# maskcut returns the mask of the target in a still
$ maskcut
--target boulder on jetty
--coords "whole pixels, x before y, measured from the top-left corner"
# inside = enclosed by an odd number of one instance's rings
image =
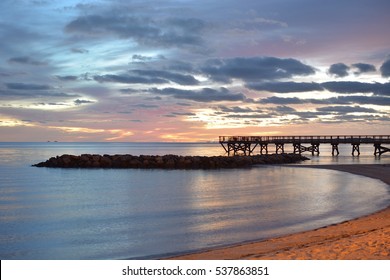
[[[210,169],[239,168],[248,167],[259,164],[282,164],[298,162],[309,159],[299,154],[279,154],[265,155],[243,156],[188,156],[168,155],[160,156],[142,155],[138,156],[128,155],[107,155],[85,154],[78,156],[65,154],[61,156],[53,157],[46,161],[32,165],[38,167],[63,168],[118,168],[161,169]]]

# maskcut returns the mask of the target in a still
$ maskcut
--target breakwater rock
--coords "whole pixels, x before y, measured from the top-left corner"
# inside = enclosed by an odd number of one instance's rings
[[[127,168],[152,169],[156,168],[161,169],[212,169],[249,167],[258,164],[276,164],[295,163],[305,160],[309,159],[298,154],[278,154],[266,155],[244,156],[213,156],[209,157],[203,156],[187,156],[169,155],[159,156],[143,155],[139,156],[127,155],[107,155],[85,154],[79,156],[66,154],[61,156],[53,157],[46,161],[33,165],[37,167],[66,168]]]

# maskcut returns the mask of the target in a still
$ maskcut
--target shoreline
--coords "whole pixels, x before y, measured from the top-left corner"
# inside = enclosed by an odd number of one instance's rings
[[[390,260],[390,205],[385,208],[376,212],[350,220],[312,230],[290,234],[264,240],[238,244],[212,249],[208,249],[195,253],[187,254],[166,258],[172,260],[213,260],[230,259],[237,260],[241,259],[290,260],[294,259],[305,260],[339,260],[343,259],[352,260]],[[390,186],[390,164],[349,164],[343,165],[294,165],[294,167],[301,168],[313,168],[328,169],[360,175],[380,180]]]

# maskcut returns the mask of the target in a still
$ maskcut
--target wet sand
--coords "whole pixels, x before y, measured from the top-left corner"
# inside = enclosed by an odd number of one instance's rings
[[[208,259],[265,259],[288,260],[292,259],[309,260],[337,260],[341,259],[356,260],[377,260],[381,259],[390,260],[390,206],[381,211],[359,218],[309,231],[287,235],[262,241],[247,243],[215,249],[206,250],[202,252],[175,257],[170,259],[191,259],[195,260]],[[370,164],[363,164],[361,165],[302,165],[298,167],[322,168],[352,173],[378,179],[390,185],[390,165]]]

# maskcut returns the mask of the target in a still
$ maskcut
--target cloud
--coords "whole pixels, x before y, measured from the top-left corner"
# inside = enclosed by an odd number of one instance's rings
[[[363,73],[371,72],[375,72],[376,71],[376,67],[375,66],[371,64],[361,63],[356,63],[351,65],[358,70],[354,72],[355,74],[359,75]]]
[[[291,97],[283,98],[275,96],[271,96],[273,97],[269,97],[261,99],[255,102],[255,103],[264,104],[296,104],[311,103],[306,101],[306,100],[295,97]]]
[[[198,85],[200,82],[191,75],[185,74],[181,74],[169,71],[161,70],[133,70],[129,71],[131,75],[124,74],[116,75],[118,74],[96,75],[93,77],[95,81],[102,83],[107,82],[121,83],[128,84],[161,84],[173,82],[180,85]],[[132,91],[123,90],[123,93],[129,93]]]
[[[266,119],[271,118],[275,115],[274,114],[268,113],[255,113],[251,114],[228,114],[223,116],[227,118],[242,119]]]
[[[105,75],[96,75],[92,78],[96,81],[100,83],[111,82],[115,83],[132,84],[162,84],[167,83],[170,81],[164,79],[158,78],[152,78],[146,77],[148,78],[138,76],[122,75],[109,74]]]
[[[266,91],[278,93],[302,92],[317,91],[323,91],[324,89],[320,84],[312,82],[313,83],[307,83],[301,82],[303,83],[291,82],[275,82],[273,83],[248,83],[246,86],[251,89],[262,91]]]
[[[254,112],[254,110],[250,108],[246,107],[245,108],[238,106],[230,107],[222,106],[218,106],[217,109],[223,112],[244,113],[250,113]]]
[[[49,98],[47,97],[56,98],[64,98],[66,99],[71,98],[75,98],[82,97],[78,94],[72,94],[60,92],[45,91],[25,90],[1,90],[0,88],[0,99],[6,100],[9,99],[19,99],[24,98],[22,99],[31,98]]]
[[[246,21],[251,24],[270,25],[274,25],[282,27],[288,27],[288,24],[285,22],[280,21],[276,20],[259,17],[257,17],[251,20]]]
[[[184,106],[188,107],[192,106],[192,105],[188,103],[178,102],[179,103],[175,103],[180,106]]]
[[[191,63],[180,61],[175,61],[171,63],[167,68],[169,70],[181,72],[194,73],[199,73],[199,71],[195,69]]]
[[[257,82],[247,83],[246,86],[247,88],[256,90],[261,91],[267,91],[275,93],[286,93],[320,91],[327,90],[331,92],[343,94],[371,93],[377,95],[381,95],[390,96],[390,83],[365,83],[353,81],[329,81],[331,82],[318,83],[312,82],[310,83],[284,82],[261,83]]]
[[[145,56],[137,54],[135,54],[132,56],[132,60],[143,61],[149,61],[153,59],[153,57],[149,56]]]
[[[39,61],[27,56],[23,56],[19,57],[13,57],[8,60],[8,63],[15,64],[21,64],[37,66],[42,66],[47,65],[47,62]]]
[[[325,107],[317,108],[317,111],[322,112],[327,112],[343,114],[348,113],[375,113],[379,112],[373,109],[357,106],[327,106],[329,107]]]
[[[73,53],[85,54],[89,52],[87,49],[79,48],[72,48],[71,51]]]
[[[327,99],[329,104],[354,104],[369,105],[367,104],[373,105],[386,106],[390,106],[390,99],[389,97],[379,96],[339,96],[339,97]]]
[[[134,16],[122,15],[117,13],[112,15],[108,14],[102,15],[96,14],[86,15],[82,15],[68,23],[65,28],[67,33],[81,34],[87,37],[107,37],[114,36],[123,39],[132,39],[140,44],[158,46],[168,46],[181,47],[194,45],[197,46],[202,45],[203,41],[201,34],[206,25],[202,20],[190,18],[189,19],[175,18],[169,18],[164,20],[160,20],[149,17]]]
[[[360,95],[356,96],[341,96],[329,98],[321,99],[315,99],[311,98],[309,99],[305,99],[294,97],[288,97],[286,98],[274,96],[261,99],[254,102],[254,103],[265,104],[288,105],[286,104],[319,104],[317,105],[326,104],[354,104],[369,105],[390,106],[390,98],[382,96],[362,96]]]
[[[63,81],[74,81],[78,80],[78,76],[71,75],[63,76],[57,75],[55,76],[58,80]]]
[[[138,93],[141,91],[137,89],[127,88],[125,89],[120,89],[119,91],[123,94],[133,94]]]
[[[15,90],[48,90],[52,88],[51,86],[47,85],[34,84],[18,83],[7,83],[5,84],[8,89]]]
[[[74,104],[77,105],[88,104],[95,103],[95,102],[90,100],[76,99],[75,101],[74,99]]]
[[[321,87],[322,86],[329,91],[339,93],[373,93],[376,95],[381,95],[390,96],[390,83],[366,83],[346,81],[335,81],[333,82],[329,82],[321,83]]]
[[[134,106],[134,107],[146,109],[150,109],[159,108],[159,107],[158,105],[142,104],[137,104],[135,105]]]
[[[383,63],[380,68],[381,73],[383,77],[390,77],[390,59],[389,59]]]
[[[242,101],[246,100],[246,96],[241,93],[231,93],[228,89],[221,87],[220,89],[204,88],[200,90],[185,90],[173,88],[169,88],[159,89],[155,88],[150,90],[152,93],[172,96],[177,99],[185,99],[199,102],[226,101]]]
[[[279,113],[286,114],[293,113],[297,111],[293,108],[288,106],[282,105],[284,106],[278,106],[274,109],[272,109]]]
[[[331,65],[328,71],[328,73],[333,75],[337,77],[344,77],[349,75],[348,72],[349,68],[350,69],[346,64],[342,63],[336,63]]]
[[[172,115],[179,116],[193,116],[197,115],[195,113],[187,112],[172,112]]]
[[[312,67],[292,58],[285,59],[273,57],[255,57],[247,58],[237,57],[239,58],[225,59],[216,59],[208,60],[201,69],[203,73],[207,75],[216,81],[223,82],[229,82],[234,78],[243,80],[247,82],[260,81],[267,81],[285,78],[290,78],[294,76],[307,76],[315,73],[315,69]]]
[[[183,85],[198,85],[199,83],[200,82],[191,75],[185,75],[171,72],[167,71],[155,70],[133,70],[132,73],[135,73],[142,76],[147,76],[151,79],[155,78],[159,78],[171,81],[178,84]]]

